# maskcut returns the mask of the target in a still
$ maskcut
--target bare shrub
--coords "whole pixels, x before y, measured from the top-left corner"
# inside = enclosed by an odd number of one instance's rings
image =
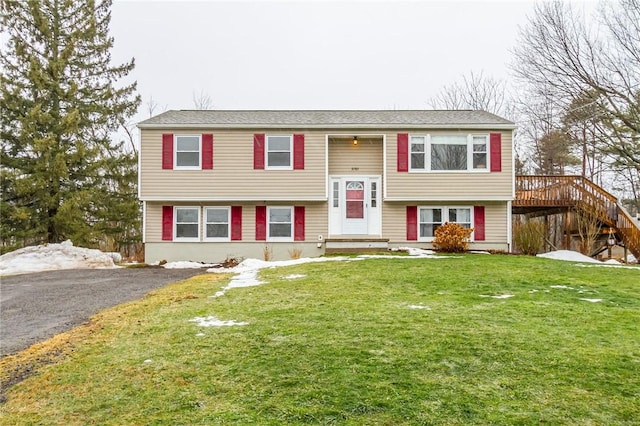
[[[299,247],[294,247],[290,249],[289,248],[288,252],[291,259],[300,259],[302,254],[302,249]]]
[[[522,253],[528,255],[535,255],[541,252],[544,244],[544,238],[545,228],[542,222],[534,220],[530,220],[523,222],[516,222],[513,227],[514,242],[517,250]]]
[[[243,259],[242,258],[227,256],[223,262],[221,262],[220,266],[224,268],[232,268],[236,266],[241,263]]]
[[[583,209],[575,209],[573,212],[576,224],[577,231],[580,239],[578,248],[581,253],[585,255],[590,256],[601,234],[601,224],[596,214],[590,211]]]
[[[273,250],[271,246],[269,245],[265,245],[263,248],[263,260],[266,261],[271,261],[273,257]]]
[[[448,222],[437,228],[435,232],[435,238],[433,245],[439,250],[444,252],[455,253],[467,251],[469,238],[474,228],[466,228],[456,223],[450,223]]]

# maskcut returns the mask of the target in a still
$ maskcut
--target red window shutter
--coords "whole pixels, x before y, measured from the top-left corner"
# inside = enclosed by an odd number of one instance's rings
[[[493,172],[501,172],[501,133],[490,133],[490,164],[491,162],[490,171]]]
[[[304,134],[293,134],[293,166],[294,170],[304,170]]]
[[[237,241],[242,240],[242,206],[231,206],[231,241]]]
[[[397,136],[397,172],[408,172],[408,155],[409,151],[408,134],[404,133],[398,133]]]
[[[407,237],[407,241],[416,241],[418,238],[418,217],[417,206],[406,206],[406,215]]]
[[[305,206],[294,206],[294,241],[305,241]]]
[[[171,241],[173,238],[173,206],[162,206],[162,241]]]
[[[267,206],[256,206],[256,234],[255,239],[258,241],[266,241],[267,211]]]
[[[213,169],[213,134],[202,134],[202,169]]]
[[[174,145],[174,138],[173,134],[162,134],[162,169],[173,169]]]
[[[254,134],[254,169],[265,169],[265,134]]]
[[[485,206],[474,206],[474,241],[485,241]]]

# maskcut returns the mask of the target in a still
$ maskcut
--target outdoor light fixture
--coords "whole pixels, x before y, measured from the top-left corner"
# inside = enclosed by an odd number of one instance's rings
[[[358,145],[358,137],[356,136],[354,136],[352,142],[354,146]]]

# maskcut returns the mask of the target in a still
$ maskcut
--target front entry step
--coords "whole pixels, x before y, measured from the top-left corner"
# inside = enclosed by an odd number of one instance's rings
[[[325,242],[325,254],[348,253],[359,253],[383,251],[388,250],[388,245],[389,239],[377,238],[328,238]]]

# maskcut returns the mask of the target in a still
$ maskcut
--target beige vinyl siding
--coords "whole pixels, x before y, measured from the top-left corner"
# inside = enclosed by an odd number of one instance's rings
[[[508,206],[506,202],[480,202],[472,203],[451,201],[453,202],[424,203],[426,202],[409,204],[421,207],[432,206],[450,206],[452,207],[480,205],[485,206],[485,239],[484,243],[495,243],[504,244],[508,243],[507,239],[508,211]],[[406,236],[406,210],[407,204],[395,203],[385,203],[383,210],[383,236],[393,242],[412,244],[430,245],[430,243],[411,241],[407,241]]]
[[[255,203],[244,204],[232,203],[194,202],[176,203],[154,203],[148,202],[146,208],[145,237],[145,242],[150,243],[162,242],[165,243],[172,243],[168,241],[162,241],[162,206],[164,205],[181,206],[179,205],[204,207],[242,205],[242,242],[255,242]],[[327,236],[328,224],[327,207],[326,203],[281,203],[267,203],[268,206],[284,205],[289,206],[305,206],[305,242],[318,242],[318,235]],[[235,244],[238,242],[234,241],[233,242],[211,243],[206,244]],[[201,224],[201,237],[202,235],[202,222]],[[187,244],[175,242],[174,244]],[[264,240],[259,243],[265,244]],[[293,244],[298,242],[292,242],[288,244]]]
[[[382,137],[371,139],[360,138],[358,145],[354,146],[351,138],[345,139],[331,140],[329,143],[329,175],[382,175],[383,169],[383,146]]]
[[[512,199],[513,193],[512,144],[512,131],[502,131],[502,172],[397,172],[397,133],[406,133],[410,135],[440,134],[444,135],[457,134],[480,134],[499,133],[482,130],[464,130],[457,131],[414,131],[400,130],[396,132],[387,134],[387,188],[386,197],[393,200],[437,200]]]
[[[197,130],[164,131],[142,129],[141,134],[140,171],[141,175],[140,194],[142,200],[186,200],[190,199],[215,200],[233,199],[237,200],[304,199],[326,199],[325,179],[325,132],[307,132],[300,130],[274,130],[266,132],[260,132],[233,130]],[[162,136],[163,132],[181,135],[211,133],[214,139],[213,170],[162,170]],[[253,170],[253,137],[254,133],[264,133],[268,135],[282,135],[305,134],[305,170]]]

